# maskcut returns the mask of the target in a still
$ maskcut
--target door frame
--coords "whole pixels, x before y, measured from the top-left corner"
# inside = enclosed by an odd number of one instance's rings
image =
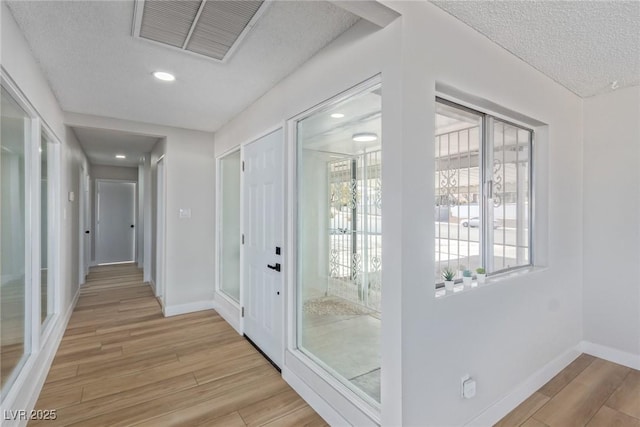
[[[164,315],[166,316],[165,310],[166,304],[166,212],[166,197],[167,193],[166,178],[166,169],[167,165],[165,156],[163,155],[156,161],[155,200],[156,213],[155,222],[155,266],[154,285],[155,295],[160,301]]]
[[[137,258],[136,250],[138,242],[137,241],[137,233],[134,229],[133,246],[133,260],[129,261],[105,263],[101,263],[98,250],[98,243],[100,234],[99,219],[99,215],[98,215],[100,204],[99,194],[98,190],[100,182],[125,183],[130,183],[134,184],[134,217],[133,215],[134,224],[137,228],[137,220],[138,202],[136,197],[138,190],[138,182],[131,180],[105,179],[98,178],[94,180],[95,185],[94,192],[94,198],[95,202],[94,209],[95,237],[95,261],[96,265],[122,264],[131,262],[135,263]]]

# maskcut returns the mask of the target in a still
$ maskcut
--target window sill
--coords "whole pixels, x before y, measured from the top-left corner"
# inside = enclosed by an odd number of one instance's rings
[[[473,280],[470,285],[465,286],[462,282],[454,284],[453,290],[448,291],[443,287],[435,289],[435,298],[440,299],[451,296],[465,293],[490,286],[508,280],[548,270],[546,267],[528,266],[492,275],[486,278],[484,283],[479,284],[477,280]]]

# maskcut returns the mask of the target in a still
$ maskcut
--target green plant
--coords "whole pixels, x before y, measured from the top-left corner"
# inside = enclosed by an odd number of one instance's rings
[[[445,267],[442,271],[442,276],[445,281],[453,281],[455,276],[455,272],[450,268],[449,267]]]
[[[476,269],[476,273],[479,274],[486,274],[486,272],[485,268],[481,267],[479,267]]]
[[[463,277],[467,277],[471,278],[472,276],[472,272],[469,270],[464,270],[463,273]]]

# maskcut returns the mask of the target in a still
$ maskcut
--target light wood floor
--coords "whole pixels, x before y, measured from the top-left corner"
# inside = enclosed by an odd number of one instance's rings
[[[93,268],[81,293],[35,409],[57,409],[57,421],[40,421],[43,425],[104,426],[254,426],[326,426],[325,422],[283,381],[280,375],[245,339],[241,337],[213,310],[168,318],[164,318],[149,286],[142,283],[141,271],[130,265]],[[36,420],[29,425],[40,425]]]
[[[640,371],[621,366],[583,353],[567,367],[499,422],[496,426],[501,427],[513,426],[532,427],[571,427],[575,426],[604,427],[640,427]]]

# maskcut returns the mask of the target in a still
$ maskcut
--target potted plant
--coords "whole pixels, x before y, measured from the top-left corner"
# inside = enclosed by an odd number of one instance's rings
[[[472,272],[469,270],[465,269],[463,272],[462,277],[465,288],[471,286],[472,278]]]
[[[442,272],[442,276],[444,280],[445,288],[448,292],[453,290],[455,273],[451,268],[447,267],[445,267]]]
[[[486,272],[485,268],[481,267],[480,267],[476,269],[476,275],[478,284],[482,284],[485,283],[486,276]]]

